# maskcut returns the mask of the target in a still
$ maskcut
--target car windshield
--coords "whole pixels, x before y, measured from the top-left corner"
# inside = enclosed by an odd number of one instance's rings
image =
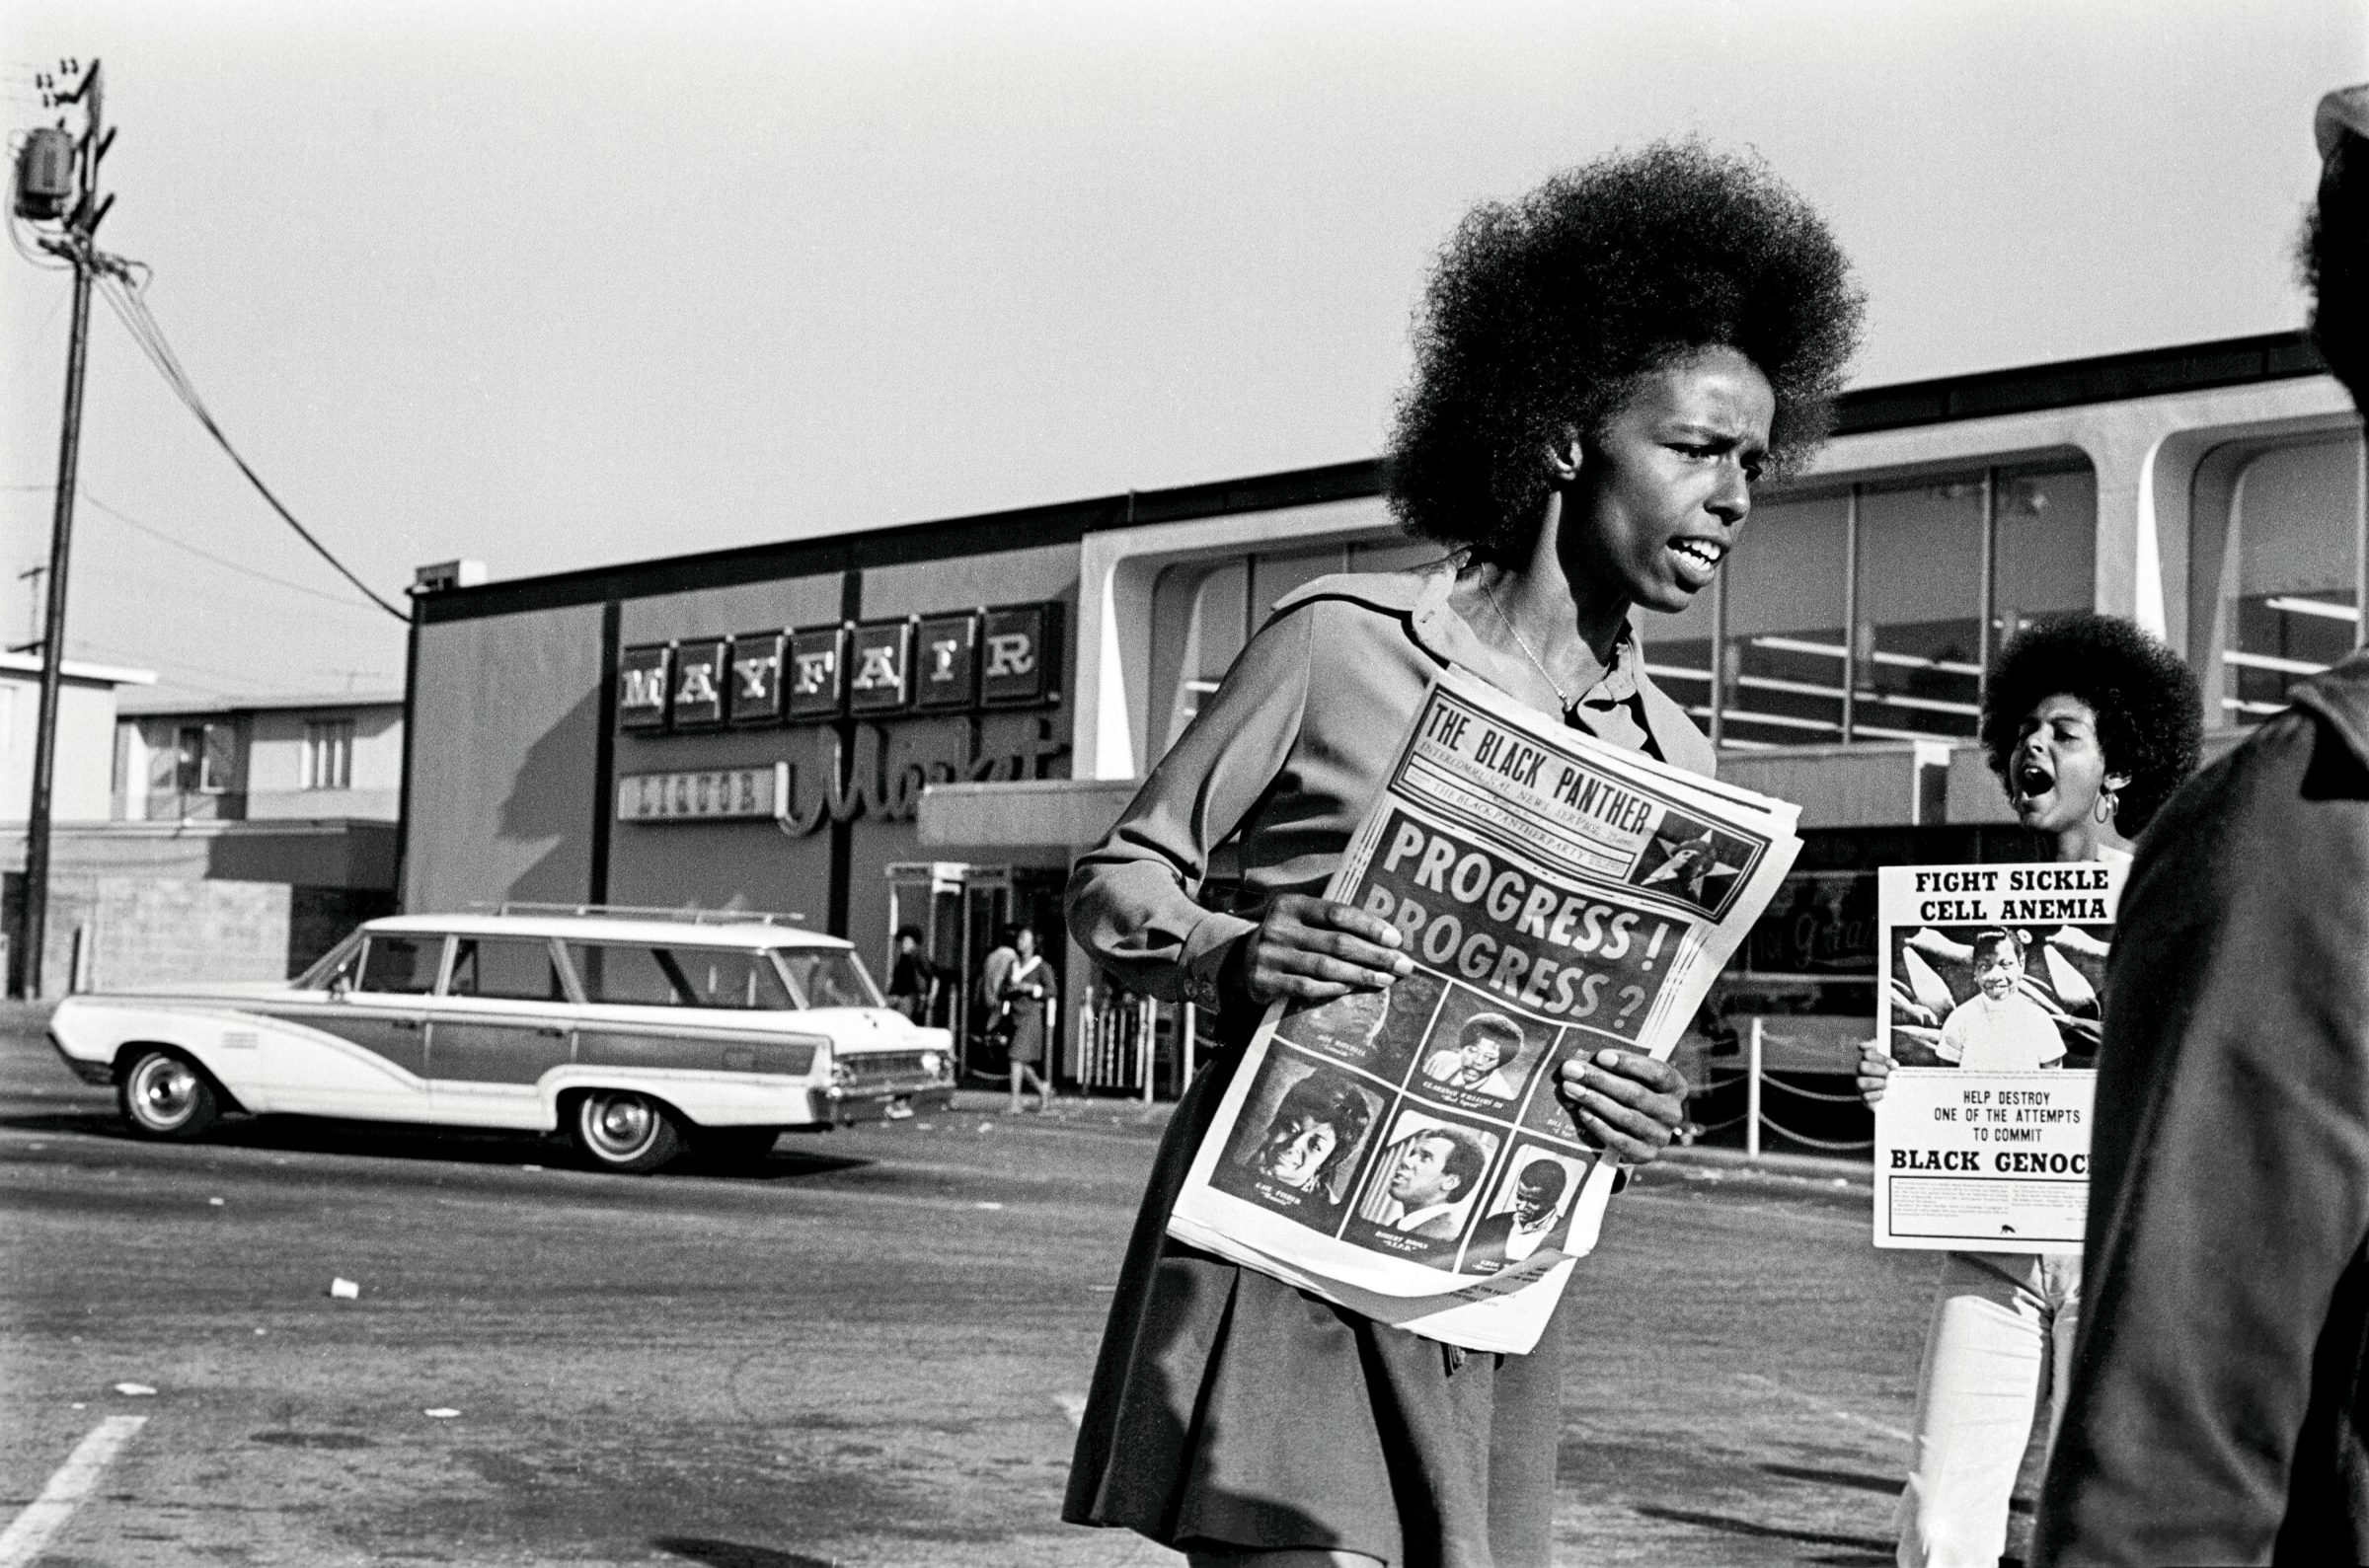
[[[357,932],[346,938],[318,960],[291,984],[297,990],[328,990],[341,979],[347,987],[352,984],[364,940],[363,934]]]
[[[598,1004],[734,1009],[781,1010],[796,1006],[764,952],[760,950],[617,942],[570,942],[566,945],[588,1002]]]
[[[439,934],[419,934],[373,932],[367,936],[355,989],[359,992],[424,996],[434,989],[443,954],[444,938]]]
[[[813,947],[776,949],[774,953],[806,1006],[814,1008],[851,1007],[877,1008],[883,1005],[876,986],[852,949]]]

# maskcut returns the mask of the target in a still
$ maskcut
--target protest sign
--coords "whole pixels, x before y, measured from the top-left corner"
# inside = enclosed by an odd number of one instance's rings
[[[1884,1247],[2031,1252],[2079,1250],[2085,1219],[2093,1070],[2102,1024],[2100,997],[2125,866],[2100,862],[1885,867],[1878,878],[1878,1029],[1897,1066],[1876,1108],[1874,1240]]]
[[[1593,1247],[1615,1174],[1610,1161],[1579,1133],[1553,1087],[1560,1064],[1577,1054],[1625,1049],[1666,1058],[1711,983],[1785,874],[1797,849],[1795,807],[1698,778],[1568,730],[1452,669],[1434,683],[1388,781],[1351,842],[1327,894],[1393,922],[1417,969],[1391,988],[1316,1006],[1270,1008],[1213,1119],[1171,1215],[1171,1234],[1376,1317],[1469,1349],[1525,1352],[1535,1343],[1576,1257]]]

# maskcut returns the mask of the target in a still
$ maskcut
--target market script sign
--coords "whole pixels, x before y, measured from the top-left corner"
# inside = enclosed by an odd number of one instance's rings
[[[884,727],[900,720],[1015,712],[1057,705],[1062,604],[1046,603],[626,646],[619,654],[615,696],[618,731],[643,738],[789,726],[828,738],[827,749],[804,769],[790,761],[620,775],[615,784],[616,820],[639,823],[771,820],[793,836],[859,817],[897,822],[914,817],[922,790],[931,783],[1042,777],[1044,767],[1069,751],[1041,720],[1032,736],[977,756],[978,725],[959,754],[888,757]],[[949,737],[914,731],[942,748]]]

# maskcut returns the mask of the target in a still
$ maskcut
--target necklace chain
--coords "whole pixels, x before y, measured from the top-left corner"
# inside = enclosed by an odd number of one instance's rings
[[[1567,714],[1578,707],[1579,700],[1569,696],[1530,645],[1517,627],[1503,609],[1494,591],[1493,584],[1484,584],[1484,591],[1491,606],[1493,612],[1514,638],[1521,651],[1558,697]]]

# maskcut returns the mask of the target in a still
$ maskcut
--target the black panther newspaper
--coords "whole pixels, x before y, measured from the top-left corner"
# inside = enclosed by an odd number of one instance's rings
[[[2102,1026],[2100,1000],[2125,867],[2119,862],[1906,865],[1878,872],[1878,1030],[1897,1066],[1876,1108],[1874,1241],[1884,1247],[2021,1252],[2078,1251],[2084,1235],[2094,1059]]]
[[[1560,1063],[1601,1049],[1669,1054],[1709,984],[1775,889],[1796,854],[1795,807],[1718,784],[1554,725],[1453,670],[1434,685],[1385,788],[1361,826],[1328,894],[1392,921],[1418,968],[1389,990],[1269,1013],[1220,1107],[1173,1214],[1171,1233],[1373,1315],[1472,1349],[1527,1351],[1577,1257],[1593,1247],[1614,1171],[1578,1132],[1553,1086]]]

